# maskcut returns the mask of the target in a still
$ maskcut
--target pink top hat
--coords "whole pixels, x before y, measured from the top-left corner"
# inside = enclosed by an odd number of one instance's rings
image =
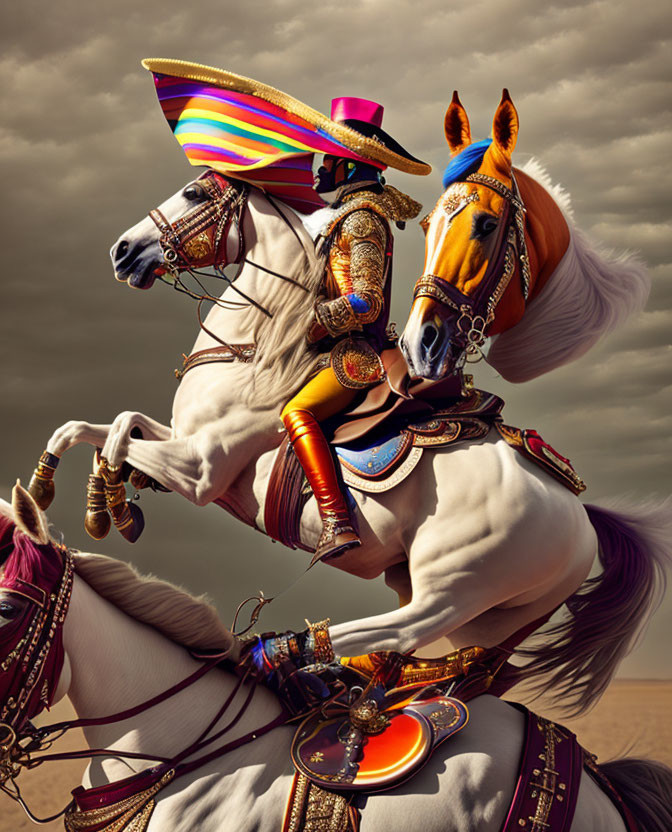
[[[331,106],[331,120],[341,123],[350,120],[368,123],[377,127],[381,127],[384,109],[382,105],[370,100],[353,97],[341,97],[332,99]]]
[[[345,125],[361,135],[374,140],[399,156],[422,165],[427,165],[414,157],[406,150],[392,137],[382,129],[382,122],[384,109],[382,105],[373,101],[356,97],[339,97],[331,100],[331,120],[339,124]],[[371,162],[374,166],[383,168],[386,166],[376,162]]]

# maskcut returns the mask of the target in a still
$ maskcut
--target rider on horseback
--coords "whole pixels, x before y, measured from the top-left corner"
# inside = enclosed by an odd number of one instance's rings
[[[380,354],[388,341],[387,328],[389,318],[391,263],[393,243],[390,220],[402,228],[405,221],[418,215],[421,205],[386,184],[381,172],[385,165],[325,154],[323,166],[317,172],[315,189],[332,207],[316,238],[317,249],[325,258],[325,274],[322,287],[322,296],[315,309],[315,318],[309,333],[309,341],[321,351],[330,354],[330,364],[311,378],[283,409],[281,416],[294,450],[303,467],[316,499],[323,525],[314,560],[336,555],[360,543],[341,489],[332,454],[320,423],[343,410],[353,401],[358,391],[380,382],[385,376]],[[413,159],[399,144],[381,129],[383,106],[360,98],[336,98],[332,102],[331,118],[378,142],[402,157]]]

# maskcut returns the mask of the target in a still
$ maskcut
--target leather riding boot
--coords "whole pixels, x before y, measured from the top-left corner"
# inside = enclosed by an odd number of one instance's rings
[[[323,529],[311,565],[321,559],[339,554],[352,547],[361,545],[361,541],[353,529],[349,511],[339,483],[331,451],[318,422],[307,410],[293,410],[284,415],[283,420],[291,443],[308,479],[316,499],[323,525]]]

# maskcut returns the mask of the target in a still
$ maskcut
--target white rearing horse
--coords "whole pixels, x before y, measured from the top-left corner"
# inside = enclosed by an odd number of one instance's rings
[[[125,563],[99,554],[66,553],[49,538],[46,520],[28,493],[16,486],[12,506],[0,500],[0,657],[6,663],[9,650],[32,623],[43,644],[57,604],[61,606],[37,683],[20,660],[11,662],[0,680],[0,712],[7,713],[7,690],[30,691],[22,714],[11,709],[7,718],[18,736],[36,736],[24,720],[44,709],[44,702],[69,697],[81,722],[89,749],[100,749],[83,776],[85,790],[115,783],[117,797],[136,810],[148,801],[132,803],[144,782],[128,780],[159,758],[176,776],[161,778],[166,785],[149,796],[155,804],[148,825],[134,827],[160,832],[279,832],[292,781],[290,744],[295,728],[283,725],[281,703],[266,688],[252,688],[220,664],[198,678],[194,677],[205,664],[194,659],[187,648],[237,652],[237,643],[208,604],[160,580],[142,577]],[[384,793],[369,795],[362,810],[361,832],[500,832],[512,799],[523,745],[524,714],[502,701],[486,694],[470,701],[471,719],[464,729],[436,749],[424,767],[409,781]],[[665,795],[672,787],[672,771],[657,763],[623,759],[603,767],[639,824],[640,832],[665,832],[672,823],[672,814]],[[586,772],[580,774],[578,800],[570,832],[623,832],[626,828],[614,804]],[[239,712],[241,718],[215,742],[176,764],[175,759],[197,739],[213,737]],[[232,750],[181,774],[178,767],[226,745]],[[0,727],[0,755],[11,751],[13,736],[6,726]],[[76,829],[96,827],[96,814],[71,817]],[[101,792],[86,793],[76,792],[79,808],[98,803]],[[191,676],[192,683],[166,699],[163,694]],[[51,600],[38,607],[39,592],[51,592]],[[132,707],[137,712],[120,721],[111,719]],[[47,743],[50,735],[43,726],[36,745]],[[571,794],[555,790],[561,799],[571,800]],[[44,680],[50,693],[39,695]],[[149,700],[157,700],[151,708],[140,709]]]
[[[524,626],[551,612],[581,587],[594,562],[600,537],[605,575],[581,603],[579,618],[570,618],[558,639],[550,670],[572,663],[573,674],[560,675],[567,684],[582,679],[580,705],[586,705],[602,690],[648,613],[658,593],[656,527],[668,521],[662,514],[643,515],[651,530],[639,523],[637,510],[631,520],[584,507],[569,491],[491,432],[487,437],[456,448],[426,452],[413,473],[393,490],[372,496],[353,489],[362,547],[337,557],[332,565],[358,576],[371,579],[384,572],[388,583],[407,602],[400,609],[331,626],[329,632],[336,655],[353,656],[381,650],[410,651],[446,636],[446,642],[434,654],[475,644],[495,646]],[[46,447],[55,458],[82,441],[101,448],[112,467],[127,463],[200,506],[221,499],[233,514],[264,531],[264,502],[276,450],[280,440],[278,412],[316,364],[305,338],[323,272],[303,223],[293,212],[270,201],[260,189],[250,188],[245,201],[240,203],[240,187],[213,173],[188,185],[164,203],[155,219],[146,218],[123,234],[112,250],[117,278],[139,288],[150,288],[182,229],[194,227],[195,218],[206,212],[211,224],[198,227],[211,235],[202,245],[216,264],[242,263],[234,288],[254,302],[241,310],[241,296],[229,286],[207,316],[191,353],[227,344],[257,344],[255,361],[201,364],[184,374],[175,396],[170,428],[140,413],[124,412],[108,426],[72,420],[55,431]],[[321,526],[314,499],[308,501],[301,518],[301,540],[314,548]],[[617,626],[604,625],[604,605],[617,602],[619,607]],[[611,588],[626,571],[632,582],[616,599]],[[577,649],[576,638],[593,626],[593,639]]]

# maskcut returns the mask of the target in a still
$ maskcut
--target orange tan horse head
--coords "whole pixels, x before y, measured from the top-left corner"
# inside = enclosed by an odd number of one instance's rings
[[[473,143],[467,114],[455,91],[445,117],[445,133],[452,157],[443,179],[445,190],[433,210],[421,223],[426,235],[425,270],[416,285],[412,310],[401,342],[412,376],[437,379],[456,371],[469,355],[478,355],[487,338],[505,332],[519,323],[562,259],[570,244],[570,230],[562,212],[548,191],[531,177],[511,166],[518,133],[518,115],[506,88],[494,117],[492,139]]]

